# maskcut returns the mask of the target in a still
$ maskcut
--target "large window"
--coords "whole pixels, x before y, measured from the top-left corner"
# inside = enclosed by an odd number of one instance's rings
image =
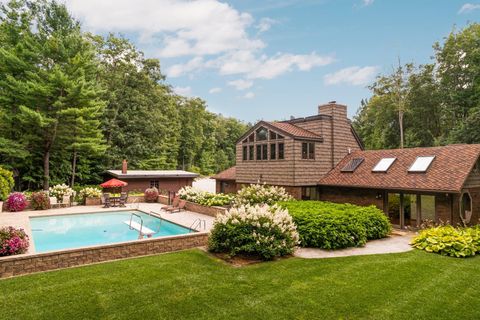
[[[247,159],[247,146],[243,146],[243,152],[242,157],[243,161],[246,161]]]
[[[254,160],[254,145],[250,145],[249,148],[249,155],[248,159],[251,161]]]
[[[263,144],[262,147],[262,160],[268,160],[268,146],[267,144]]]
[[[284,143],[278,143],[278,158],[279,160],[283,160],[284,158]]]
[[[262,145],[258,144],[260,145],[256,145],[256,160],[261,160],[262,158]]]
[[[276,145],[275,143],[271,143],[270,146],[270,158],[271,160],[275,160],[276,158]]]
[[[261,127],[256,130],[256,135],[257,141],[263,141],[268,139],[268,129],[264,128],[265,127]]]
[[[315,144],[312,142],[303,142],[302,145],[302,159],[314,159],[315,157]]]

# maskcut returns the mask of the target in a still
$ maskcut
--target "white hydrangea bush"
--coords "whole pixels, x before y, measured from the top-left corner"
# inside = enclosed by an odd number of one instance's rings
[[[218,215],[215,220],[209,239],[209,251],[227,253],[231,256],[238,254],[247,254],[260,256],[263,260],[270,260],[276,257],[291,254],[299,243],[299,236],[293,221],[287,210],[278,206],[258,205],[252,206],[248,205],[244,206],[243,205],[231,209],[224,214]]]
[[[49,196],[58,198],[56,199],[60,201],[62,200],[64,196],[74,197],[76,193],[74,190],[65,184],[59,184],[49,188]]]
[[[248,205],[262,204],[273,205],[278,202],[283,201],[289,201],[293,200],[293,197],[287,193],[283,187],[273,186],[263,184],[254,184],[241,188],[237,193],[234,203],[235,206]]]
[[[178,194],[180,198],[191,202],[196,202],[203,197],[206,192],[195,188],[191,186],[185,186],[178,191]]]
[[[92,187],[85,187],[79,191],[79,197],[83,199],[88,198],[100,198],[102,194],[102,190],[98,188]]]
[[[226,206],[231,204],[233,200],[233,196],[226,194],[219,193],[217,194],[212,193],[197,189],[190,186],[186,186],[178,191],[178,194],[181,199],[200,204],[206,206]]]

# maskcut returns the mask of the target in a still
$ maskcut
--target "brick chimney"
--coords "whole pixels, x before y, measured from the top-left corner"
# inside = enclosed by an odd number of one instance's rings
[[[122,174],[126,174],[127,172],[127,166],[128,164],[126,159],[124,159],[122,163]]]
[[[318,105],[318,114],[327,115],[331,116],[337,119],[347,119],[347,106],[345,105],[339,104],[338,105],[336,101],[331,101],[327,103],[322,105]]]

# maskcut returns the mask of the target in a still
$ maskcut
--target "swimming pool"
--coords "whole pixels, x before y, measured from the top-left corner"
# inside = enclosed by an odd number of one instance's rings
[[[108,212],[64,215],[40,217],[30,217],[30,222],[35,250],[38,253],[64,249],[70,249],[96,245],[109,244],[139,239],[139,234],[138,230],[132,229],[124,222],[132,218],[133,224],[140,223],[143,219],[143,227],[149,229],[155,233],[151,236],[154,238],[165,236],[186,234],[190,232],[190,229],[145,213],[138,211],[118,211],[114,212]],[[139,216],[132,215],[133,213]]]

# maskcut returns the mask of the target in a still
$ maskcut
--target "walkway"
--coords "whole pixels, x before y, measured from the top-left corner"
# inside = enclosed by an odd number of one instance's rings
[[[402,232],[402,235],[398,234],[394,234],[382,239],[369,241],[367,243],[364,247],[348,248],[336,250],[327,250],[315,248],[298,248],[294,254],[297,257],[310,259],[317,258],[331,258],[351,256],[377,254],[397,253],[411,251],[413,249],[409,244],[411,240],[416,234],[412,232]]]

